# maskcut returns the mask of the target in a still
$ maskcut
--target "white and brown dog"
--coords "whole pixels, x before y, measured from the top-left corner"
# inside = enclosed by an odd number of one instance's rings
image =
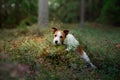
[[[96,68],[92,63],[84,50],[81,49],[83,48],[81,48],[79,43],[72,34],[69,34],[69,30],[59,30],[56,28],[52,28],[53,30],[54,36],[53,43],[56,45],[60,45],[65,44],[67,46],[66,50],[68,51],[73,50],[78,54],[79,54],[81,58],[85,60],[85,62],[89,64],[92,68]]]

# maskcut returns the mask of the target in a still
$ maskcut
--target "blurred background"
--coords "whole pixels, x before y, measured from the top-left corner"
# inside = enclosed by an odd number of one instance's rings
[[[120,0],[0,0],[0,80],[120,80]],[[90,67],[85,64],[85,62],[81,60],[81,58],[72,51],[66,52],[64,46],[54,46],[52,42],[53,38],[53,33],[51,27],[55,27],[59,29],[68,29],[76,38],[80,43],[80,44],[87,53],[91,60],[94,65],[98,68],[95,70],[90,69]]]
[[[21,25],[23,26],[27,25],[31,25],[35,23],[37,23],[38,17],[38,0],[0,0],[0,28],[14,28]],[[86,22],[95,22],[112,25],[120,25],[120,1],[118,0],[84,0],[84,7],[82,7],[84,10],[84,17]],[[65,23],[78,23],[80,22],[81,14],[81,0],[48,0],[49,14],[49,21],[59,21]]]

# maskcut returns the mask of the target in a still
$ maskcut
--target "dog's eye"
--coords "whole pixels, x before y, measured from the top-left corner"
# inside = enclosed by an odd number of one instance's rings
[[[63,38],[61,35],[60,38]]]
[[[55,37],[57,36],[56,34]]]

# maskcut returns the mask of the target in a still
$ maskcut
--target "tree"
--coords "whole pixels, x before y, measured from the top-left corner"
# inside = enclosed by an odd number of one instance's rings
[[[81,10],[80,21],[80,25],[83,26],[84,26],[84,20],[85,8],[85,0],[81,0]]]
[[[120,0],[104,0],[103,5],[100,16],[99,15],[98,21],[104,24],[109,24],[113,25],[120,26],[120,15],[119,17],[120,13]]]
[[[23,27],[23,24],[25,28],[27,25],[30,25],[37,22],[38,14],[37,16],[38,12],[37,14],[38,9],[38,5],[36,5],[38,2],[38,0],[0,0],[0,6],[1,4],[0,9],[0,28],[15,28],[16,26]]]
[[[92,13],[92,9],[93,5],[92,7],[93,3],[93,0],[89,0],[88,2],[89,4],[88,5],[89,9],[88,13],[89,11],[89,20],[91,20]]]
[[[39,17],[38,20],[39,27],[43,27],[48,26],[48,0],[39,0],[39,8],[38,12],[39,16],[37,17]]]
[[[48,0],[39,0],[38,5],[39,5],[38,12],[38,34],[41,35],[40,29],[43,27],[49,26],[48,25]]]

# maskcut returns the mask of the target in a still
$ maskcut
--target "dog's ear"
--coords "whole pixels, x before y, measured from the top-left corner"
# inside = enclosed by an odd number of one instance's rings
[[[54,34],[58,29],[54,27],[52,27],[53,31]]]
[[[64,32],[66,36],[69,32],[69,30],[65,30],[62,32]]]

